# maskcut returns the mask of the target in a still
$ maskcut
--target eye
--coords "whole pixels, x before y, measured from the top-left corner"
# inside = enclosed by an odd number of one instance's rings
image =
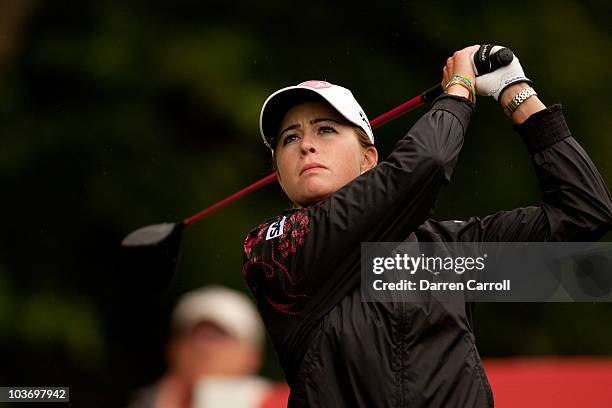
[[[337,132],[334,127],[328,126],[323,126],[319,128],[319,132],[322,133],[337,133]]]
[[[296,134],[291,134],[287,135],[283,138],[282,145],[284,146],[298,139],[298,135]]]

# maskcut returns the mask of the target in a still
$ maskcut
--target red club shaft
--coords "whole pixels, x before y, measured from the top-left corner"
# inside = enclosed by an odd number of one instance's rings
[[[276,172],[274,172],[251,184],[237,192],[204,209],[196,214],[184,220],[183,225],[188,226],[196,222],[218,210],[230,203],[241,198],[262,187],[276,180]]]
[[[188,226],[199,221],[227,205],[276,180],[276,173],[274,172],[208,207],[183,221],[184,226]],[[438,94],[442,92],[442,88],[437,85],[433,88],[431,88],[420,95],[415,97],[385,113],[377,117],[370,122],[371,128],[377,128],[420,106],[429,101],[432,91]]]

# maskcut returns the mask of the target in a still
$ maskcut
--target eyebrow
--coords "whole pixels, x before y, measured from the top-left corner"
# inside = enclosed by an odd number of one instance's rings
[[[328,118],[317,118],[315,119],[310,121],[310,124],[315,124],[324,121],[330,121],[335,123],[340,124],[340,122],[334,119]],[[283,134],[284,132],[295,129],[300,128],[300,124],[293,124],[295,125],[291,125],[279,133],[279,136]]]

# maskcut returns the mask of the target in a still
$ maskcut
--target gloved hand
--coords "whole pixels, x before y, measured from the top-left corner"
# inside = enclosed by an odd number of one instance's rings
[[[525,77],[524,72],[517,56],[515,54],[512,61],[509,65],[503,66],[489,73],[483,75],[479,75],[475,58],[480,61],[485,61],[504,47],[497,45],[492,47],[484,46],[472,54],[471,59],[476,77],[476,94],[484,96],[493,96],[496,101],[505,88],[515,83],[526,82],[532,85],[532,81]]]

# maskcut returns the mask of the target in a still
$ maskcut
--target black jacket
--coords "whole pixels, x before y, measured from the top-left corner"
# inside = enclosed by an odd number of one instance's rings
[[[475,346],[471,307],[463,302],[388,303],[362,302],[360,292],[360,243],[387,241],[595,241],[612,227],[612,199],[597,170],[582,148],[570,134],[558,105],[533,115],[516,129],[530,151],[543,194],[541,205],[500,212],[487,217],[447,222],[430,219],[439,188],[450,180],[473,109],[466,99],[444,95],[436,100],[431,108],[396,145],[391,155],[374,169],[362,175],[323,201],[307,208],[290,210],[252,230],[245,239],[243,273],[274,344],[291,390],[289,407],[493,407],[492,393]]]

